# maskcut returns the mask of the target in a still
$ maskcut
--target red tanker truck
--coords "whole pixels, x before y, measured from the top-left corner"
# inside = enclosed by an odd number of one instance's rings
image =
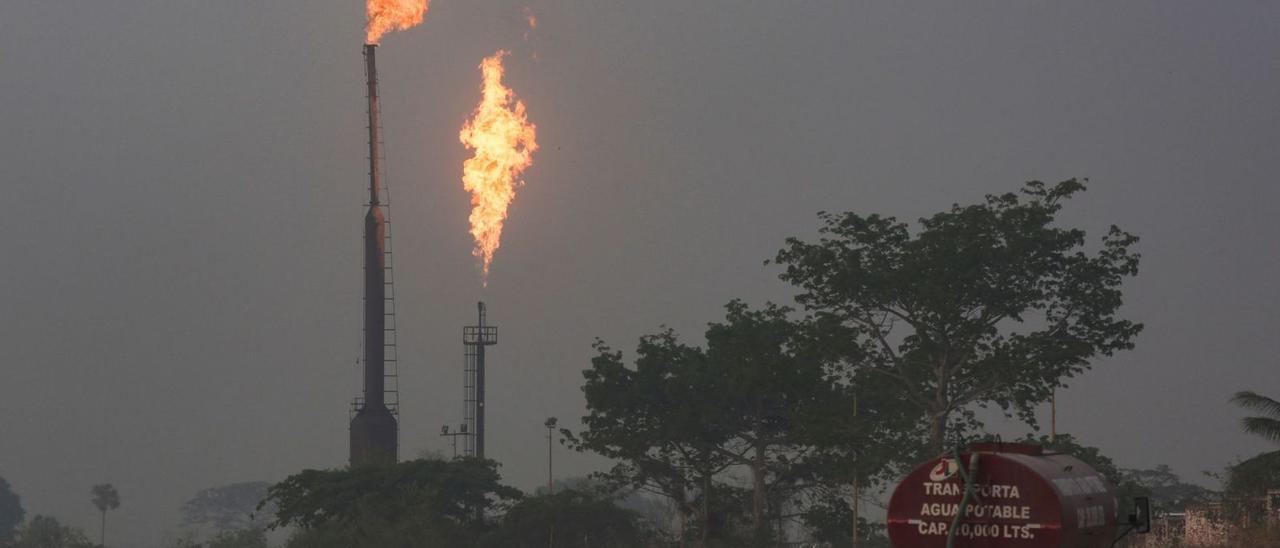
[[[888,535],[894,548],[1109,548],[1117,538],[1117,533],[1144,532],[1150,527],[1146,499],[1135,500],[1135,514],[1127,515],[1121,532],[1117,503],[1110,485],[1099,473],[1074,456],[1046,451],[1039,445],[995,442],[971,444],[964,453],[936,458],[920,465],[903,479],[891,496],[887,520]]]

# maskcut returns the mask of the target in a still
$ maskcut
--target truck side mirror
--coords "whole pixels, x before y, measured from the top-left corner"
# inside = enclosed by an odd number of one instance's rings
[[[1148,497],[1136,497],[1133,499],[1134,509],[1133,513],[1129,515],[1128,520],[1135,533],[1142,534],[1150,533],[1151,525],[1150,502]]]

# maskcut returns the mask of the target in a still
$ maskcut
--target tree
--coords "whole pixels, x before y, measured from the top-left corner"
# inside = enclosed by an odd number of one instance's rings
[[[204,548],[196,539],[195,533],[191,531],[184,531],[179,536],[167,538],[163,541],[163,548]]]
[[[0,477],[0,547],[9,547],[13,545],[19,528],[23,520],[25,513],[21,505],[20,497],[12,491],[10,484]]]
[[[1121,487],[1131,480],[1126,477],[1126,471],[1115,464],[1113,459],[1103,454],[1099,448],[1081,444],[1072,434],[1062,433],[1053,437],[1045,435],[1037,436],[1029,434],[1018,442],[1039,445],[1048,452],[1060,453],[1070,455],[1080,460],[1091,467],[1114,486]]]
[[[1140,491],[1136,496],[1150,496],[1153,511],[1172,513],[1185,511],[1186,507],[1206,504],[1216,501],[1220,498],[1219,494],[1205,487],[1185,482],[1167,465],[1161,464],[1151,469],[1122,469],[1125,481],[1137,486]]]
[[[435,539],[445,546],[473,545],[478,535],[489,528],[485,518],[521,497],[519,490],[500,484],[496,463],[490,460],[468,458],[449,461],[417,460],[387,465],[370,465],[338,470],[305,470],[271,486],[261,507],[274,503],[277,509],[270,528],[292,526],[301,529],[288,544],[295,547],[360,546],[376,547],[421,545],[423,539]]]
[[[641,525],[638,514],[619,507],[614,500],[589,491],[579,491],[570,489],[543,496],[526,497],[508,511],[494,535],[485,541],[485,545],[506,548],[531,548],[549,546],[560,548],[620,547],[643,546],[649,535]]]
[[[1121,283],[1137,272],[1139,256],[1129,249],[1138,239],[1113,225],[1095,254],[1084,249],[1085,231],[1053,226],[1064,202],[1086,186],[1074,179],[1051,186],[1033,180],[1018,193],[988,195],[983,203],[952,208],[923,219],[917,232],[891,216],[819,213],[824,225],[815,244],[791,237],[774,260],[786,268],[780,277],[803,290],[796,298],[810,313],[849,334],[856,344],[849,357],[865,371],[891,379],[928,425],[931,448],[941,453],[954,413],[974,425],[973,406],[996,405],[1034,425],[1034,409],[1067,379],[1088,369],[1092,358],[1130,348],[1142,325],[1116,317],[1122,301]]]
[[[101,514],[100,544],[105,547],[105,527],[106,511],[118,508],[121,503],[119,495],[115,487],[111,483],[94,485],[91,490],[92,502],[99,510]]]
[[[1081,460],[1103,476],[1115,489],[1115,494],[1122,513],[1127,512],[1134,497],[1149,497],[1153,510],[1162,513],[1183,511],[1188,505],[1205,503],[1215,499],[1217,495],[1204,487],[1184,482],[1166,465],[1158,465],[1153,469],[1131,469],[1120,467],[1097,447],[1083,445],[1073,435],[1064,433],[1053,438],[1043,435],[1037,437],[1029,435],[1020,441],[1039,445],[1050,451],[1071,455]]]
[[[668,499],[626,487],[620,488],[596,475],[590,476],[574,476],[555,478],[551,492],[544,486],[535,487],[532,497],[543,497],[551,493],[558,493],[564,491],[575,491],[592,498],[611,501],[614,505],[635,515],[645,530],[653,536],[655,540],[666,541],[674,540],[676,535],[671,529],[676,520],[676,510]]]
[[[809,507],[801,520],[810,531],[813,540],[825,546],[847,548],[853,545],[850,532],[853,528],[853,514],[849,504],[840,497],[833,496],[816,501]],[[858,546],[865,548],[892,548],[885,534],[885,524],[873,524],[859,516],[859,525],[856,529],[858,533]]]
[[[202,490],[184,504],[181,510],[183,517],[183,524],[187,526],[207,526],[217,531],[231,531],[260,528],[263,524],[263,515],[272,513],[273,508],[267,507],[261,512],[257,511],[258,506],[266,497],[270,484],[266,482],[242,482]]]
[[[711,496],[698,497],[699,493],[711,494],[714,477],[733,464],[717,448],[726,441],[728,434],[714,429],[703,419],[716,411],[706,389],[710,381],[703,351],[680,342],[672,330],[668,329],[657,334],[642,336],[637,347],[634,370],[625,365],[621,354],[598,339],[594,345],[597,355],[592,358],[591,368],[584,371],[584,391],[588,413],[582,420],[585,429],[578,435],[562,428],[566,444],[579,451],[592,451],[619,462],[601,477],[618,486],[626,486],[670,499],[676,506],[680,517],[682,537],[689,529],[688,521],[691,516],[704,523],[709,521]],[[704,543],[713,535],[709,527],[700,528]]]
[[[20,535],[19,548],[91,548],[92,544],[81,530],[62,525],[56,518],[50,516],[36,515],[22,529]]]
[[[702,418],[713,428],[727,434],[725,442],[716,448],[728,461],[747,470],[751,481],[750,517],[753,541],[756,545],[771,545],[772,532],[767,516],[779,514],[780,509],[769,502],[788,498],[791,493],[811,486],[814,472],[808,461],[816,448],[805,442],[815,438],[806,432],[806,419],[836,399],[832,384],[825,378],[821,362],[805,354],[800,327],[789,319],[790,309],[769,303],[761,310],[752,310],[739,300],[727,303],[725,322],[710,324],[706,332],[707,347],[706,352],[707,374],[697,378],[712,381],[704,389],[706,398],[712,403],[714,412]]]
[[[1260,454],[1249,459],[1228,466],[1225,475],[1223,499],[1226,504],[1228,512],[1237,516],[1247,516],[1255,520],[1263,514],[1264,506],[1264,498],[1269,490],[1280,489],[1280,450]]]
[[[1231,401],[1246,410],[1259,412],[1261,415],[1242,418],[1242,427],[1247,432],[1264,438],[1270,441],[1280,443],[1280,401],[1249,391],[1236,392]]]
[[[1068,454],[1079,459],[1103,476],[1115,488],[1115,493],[1122,515],[1129,510],[1128,506],[1134,497],[1149,497],[1152,510],[1159,513],[1183,512],[1188,506],[1208,503],[1218,500],[1218,493],[1199,485],[1184,482],[1169,466],[1161,464],[1151,469],[1132,469],[1120,467],[1097,447],[1083,445],[1073,435],[1064,433],[1052,438],[1043,434],[1038,437],[1030,435],[1018,441],[1040,445],[1048,451]]]
[[[905,404],[893,379],[860,371],[856,360],[857,350],[841,326],[807,320],[803,345],[825,365],[831,387],[826,393],[832,395],[820,404],[807,406],[811,411],[799,419],[805,426],[799,436],[816,450],[808,459],[815,488],[805,494],[806,506],[801,513],[801,521],[813,531],[815,540],[864,548],[886,545],[888,541],[861,517],[861,505],[865,502],[878,503],[877,495],[925,458],[921,441],[927,434],[911,407]]]
[[[850,421],[844,412],[855,404],[853,385],[838,382],[837,373],[829,368],[830,341],[820,340],[824,331],[791,319],[791,309],[769,303],[757,310],[735,299],[726,305],[725,320],[707,325],[705,349],[681,343],[670,329],[640,338],[633,369],[624,365],[621,354],[598,342],[591,369],[584,372],[588,411],[580,437],[565,433],[569,444],[580,450],[590,450],[620,461],[608,475],[614,482],[665,496],[678,505],[683,517],[696,516],[696,523],[683,525],[681,531],[696,530],[705,542],[745,533],[745,542],[755,545],[774,545],[782,521],[798,512],[808,491],[820,488],[822,482],[864,478],[884,468],[885,445],[873,443],[871,433],[884,434],[883,440],[894,439],[874,409],[861,421]],[[852,467],[844,462],[854,452],[865,449],[865,458]],[[746,489],[740,489],[734,476],[739,474],[748,480]],[[740,500],[745,504],[740,509],[726,503]]]
[[[251,527],[246,529],[222,531],[214,535],[207,543],[207,548],[269,548],[265,532],[262,528]]]

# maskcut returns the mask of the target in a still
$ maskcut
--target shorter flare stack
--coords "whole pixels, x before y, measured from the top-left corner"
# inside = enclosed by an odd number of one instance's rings
[[[485,458],[485,347],[497,344],[497,326],[486,325],[486,307],[484,302],[477,302],[478,324],[473,326],[464,326],[463,339],[465,350],[464,381],[464,424],[472,433],[466,440],[464,455]]]

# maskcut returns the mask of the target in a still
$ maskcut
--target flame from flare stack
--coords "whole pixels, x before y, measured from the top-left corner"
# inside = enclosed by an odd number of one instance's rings
[[[482,281],[487,284],[487,276],[494,253],[499,247],[501,234],[508,207],[514,197],[516,186],[524,184],[519,175],[532,164],[532,153],[537,150],[536,127],[527,120],[524,103],[515,97],[514,92],[502,84],[504,72],[502,58],[510,52],[501,50],[484,60],[480,66],[483,75],[482,98],[471,119],[464,124],[459,135],[460,140],[466,147],[475,151],[473,157],[465,161],[463,167],[463,186],[471,195],[470,231],[476,243],[473,254],[482,261]]]
[[[367,22],[366,29],[367,33],[366,44],[378,44],[383,35],[393,30],[404,30],[422,23],[429,6],[429,0],[367,0],[366,8]]]

